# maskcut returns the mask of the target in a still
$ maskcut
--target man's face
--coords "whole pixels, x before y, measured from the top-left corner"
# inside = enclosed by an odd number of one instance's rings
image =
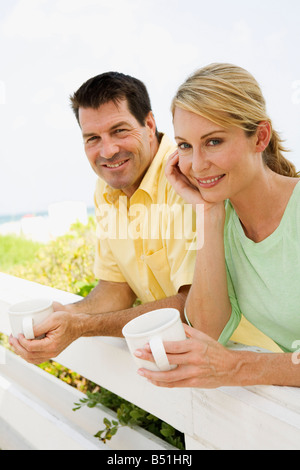
[[[79,108],[79,120],[83,136],[86,154],[93,169],[98,176],[106,181],[108,185],[116,189],[121,189],[129,198],[136,191],[157,150],[157,141],[155,135],[155,122],[151,111],[146,118],[144,127],[142,126],[130,112],[125,98],[116,104],[112,101],[102,105],[98,109],[84,108]]]

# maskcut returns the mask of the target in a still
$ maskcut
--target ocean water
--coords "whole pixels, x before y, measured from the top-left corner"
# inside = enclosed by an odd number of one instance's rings
[[[25,213],[12,214],[0,215],[0,225],[11,222],[16,222],[22,219],[23,217],[28,216],[37,216],[48,217],[48,211],[43,211],[31,213],[30,211]]]
[[[23,217],[29,216],[42,217],[48,217],[48,211],[42,211],[34,212],[28,211],[28,212],[13,214],[0,214],[0,225],[7,223],[20,221]],[[87,211],[88,216],[93,215],[94,215],[95,211],[93,207],[89,207],[88,206]]]

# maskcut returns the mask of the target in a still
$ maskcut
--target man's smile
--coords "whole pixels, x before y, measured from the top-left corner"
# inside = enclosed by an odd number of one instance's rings
[[[123,160],[123,161],[111,164],[105,164],[101,165],[103,166],[110,169],[114,169],[119,168],[125,164],[130,160],[128,158],[127,160]]]

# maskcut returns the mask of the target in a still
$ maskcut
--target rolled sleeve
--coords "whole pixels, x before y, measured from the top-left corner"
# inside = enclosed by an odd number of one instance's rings
[[[108,240],[98,240],[96,248],[96,254],[94,266],[94,273],[97,279],[114,282],[127,282],[122,274],[116,261],[110,249]]]

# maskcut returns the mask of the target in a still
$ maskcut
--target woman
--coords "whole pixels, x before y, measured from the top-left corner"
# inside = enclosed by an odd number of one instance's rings
[[[179,89],[172,103],[173,120],[178,151],[169,159],[166,171],[167,177],[178,193],[197,210],[204,210],[204,227],[199,225],[199,239],[204,239],[203,247],[198,250],[193,284],[186,302],[187,321],[194,327],[186,326],[187,341],[167,343],[165,347],[171,364],[179,364],[173,371],[154,373],[143,369],[138,372],[159,386],[212,388],[225,386],[264,384],[300,386],[300,362],[295,350],[300,344],[300,189],[298,174],[294,167],[283,155],[284,147],[266,112],[265,102],[258,84],[248,72],[241,68],[228,64],[213,64],[195,72]],[[221,344],[226,344],[240,321],[241,313],[253,324],[276,342],[284,352],[278,354],[228,350]],[[151,360],[151,355],[148,348],[136,352],[137,356]]]

